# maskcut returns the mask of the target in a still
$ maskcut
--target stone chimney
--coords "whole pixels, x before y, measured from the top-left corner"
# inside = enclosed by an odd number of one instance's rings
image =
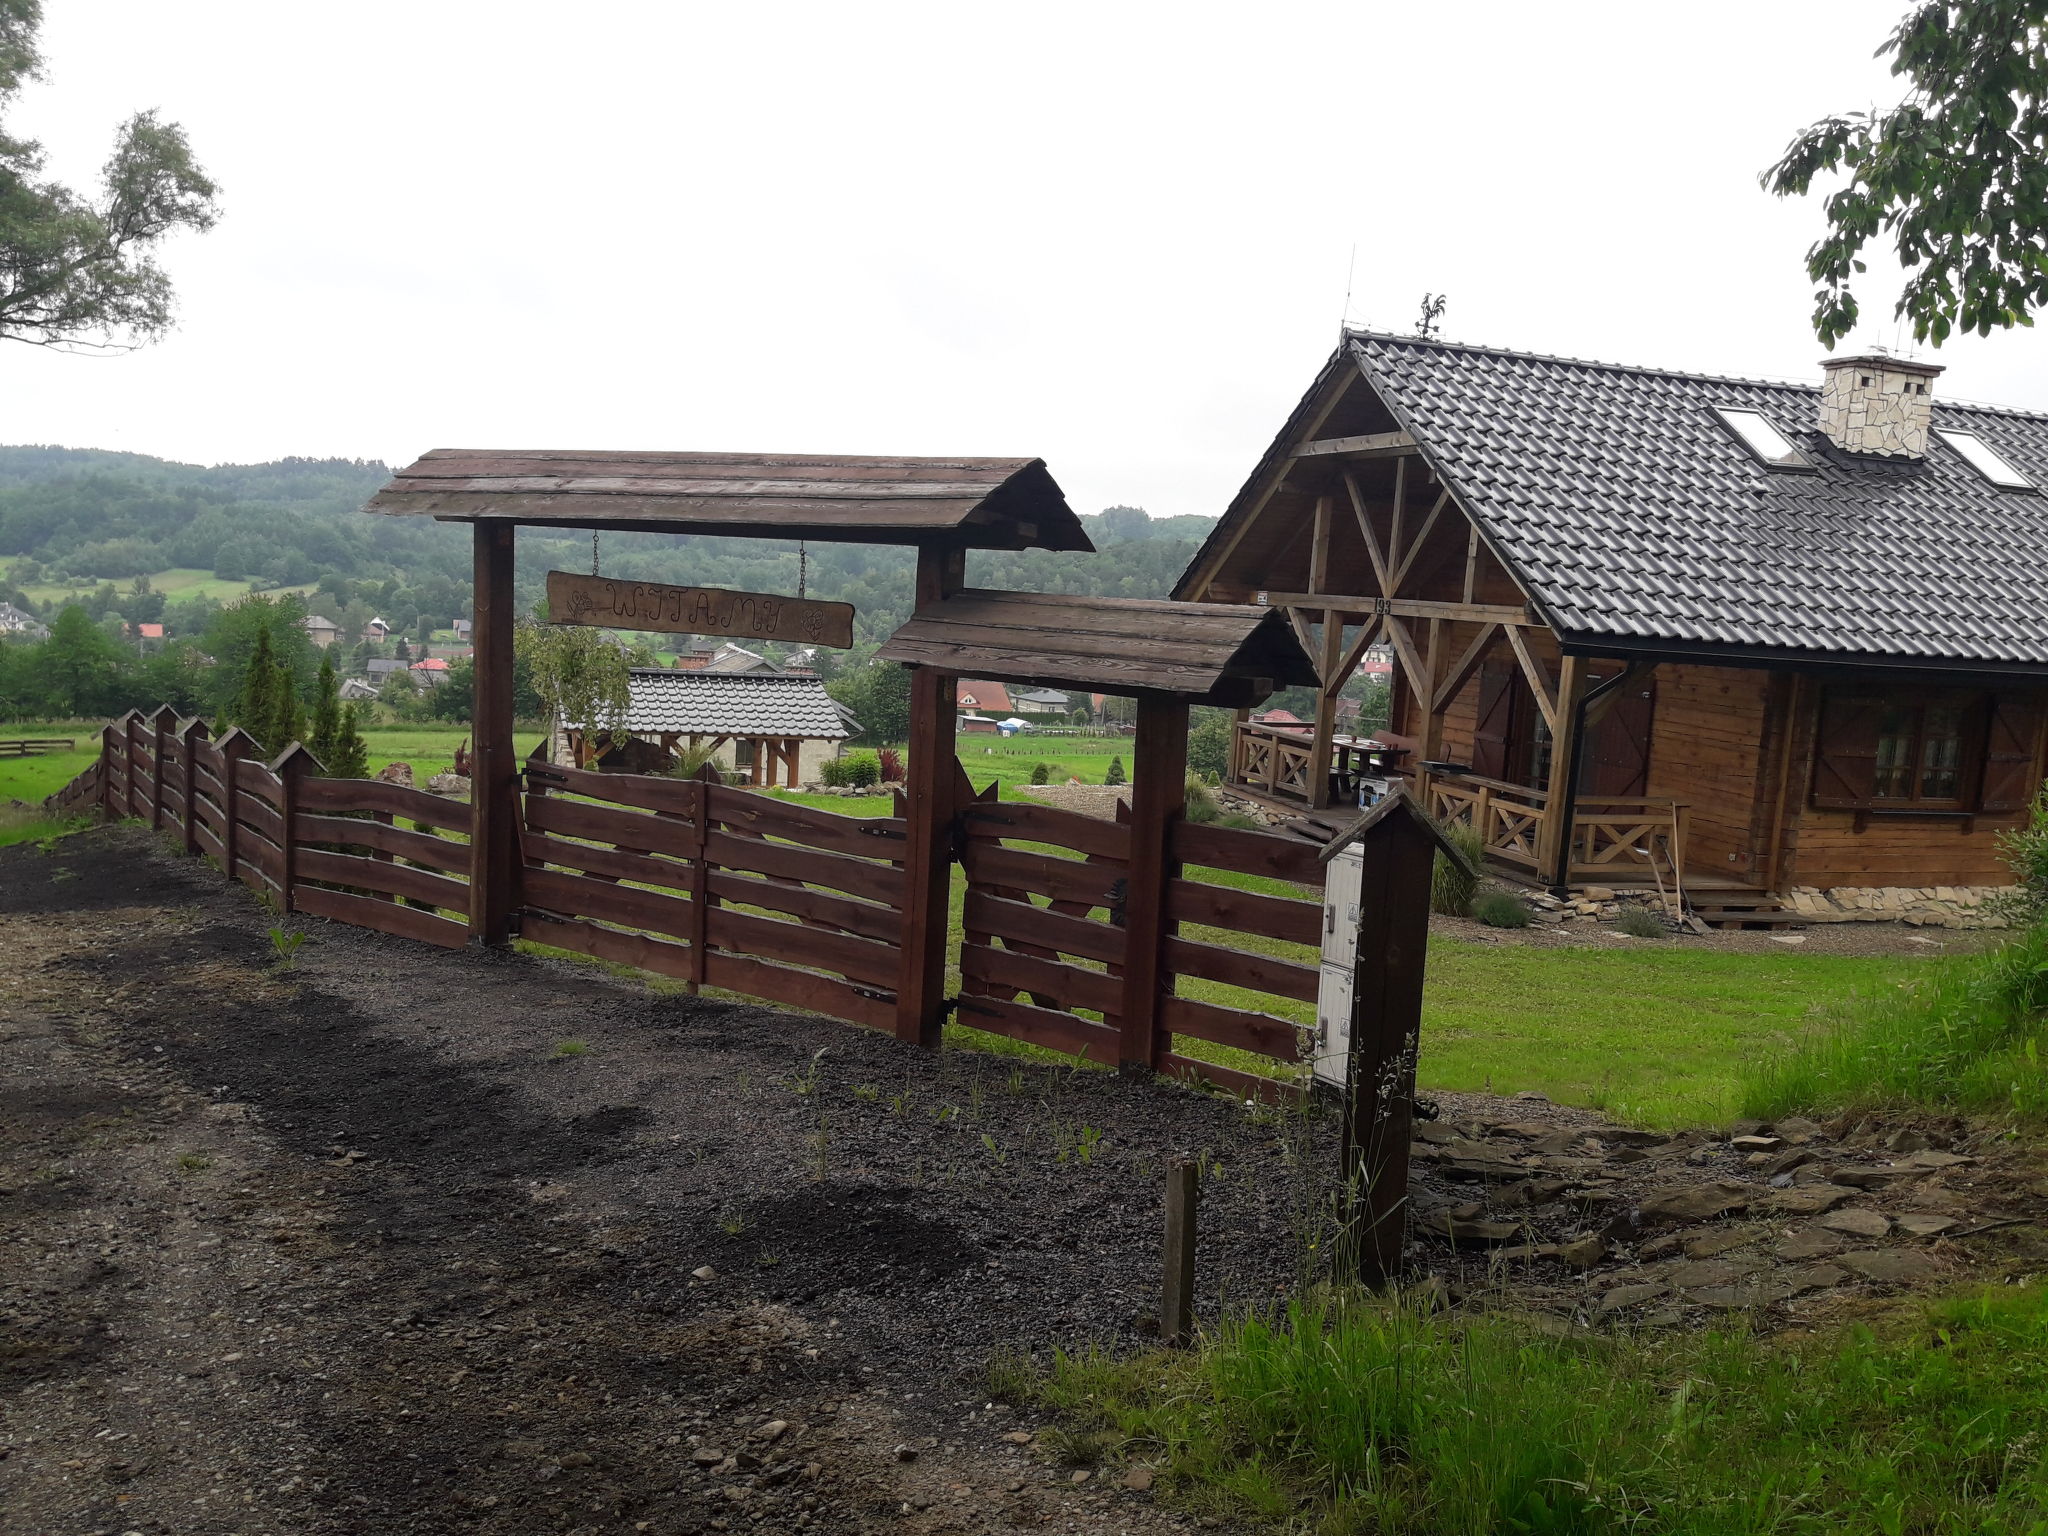
[[[1931,417],[1933,379],[1943,370],[1942,366],[1872,354],[1854,357],[1824,359],[1819,427],[1837,448],[1849,453],[1918,460],[1925,457]]]

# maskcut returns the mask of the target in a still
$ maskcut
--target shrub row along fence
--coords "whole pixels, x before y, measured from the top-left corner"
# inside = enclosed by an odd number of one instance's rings
[[[1274,1079],[1195,1059],[1184,1046],[1194,1039],[1293,1064],[1304,1054],[1300,1027],[1259,1007],[1272,997],[1315,1003],[1317,966],[1274,956],[1271,941],[1314,948],[1321,933],[1319,846],[1272,834],[1173,822],[1156,933],[1135,932],[1128,904],[1131,827],[1046,806],[995,801],[995,787],[963,795],[956,850],[966,873],[958,1022],[1111,1065],[1134,1060],[1241,1092],[1276,1092]],[[517,931],[533,942],[886,1030],[895,1027],[907,885],[904,818],[839,815],[725,785],[714,768],[693,779],[602,773],[529,761],[523,775]],[[63,815],[95,809],[178,833],[186,847],[291,910],[453,948],[468,942],[472,924],[470,805],[394,784],[324,777],[310,752],[296,744],[267,764],[239,728],[220,735],[167,709],[110,726],[100,759],[49,803]],[[1143,944],[1157,954],[1156,1039],[1131,1042],[1126,967]],[[1304,886],[1304,900],[1239,888],[1247,875]],[[1230,1003],[1179,996],[1181,977],[1215,984]]]

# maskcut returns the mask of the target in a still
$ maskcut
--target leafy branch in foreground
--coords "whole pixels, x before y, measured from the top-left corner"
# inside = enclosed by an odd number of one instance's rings
[[[44,346],[101,349],[140,345],[168,331],[172,314],[172,283],[154,257],[163,240],[180,229],[209,230],[218,219],[217,186],[195,162],[183,129],[146,110],[125,122],[102,172],[101,194],[93,200],[43,176],[46,158],[41,144],[0,131],[0,338]],[[41,0],[0,0],[0,108],[10,106],[24,84],[42,73],[35,35],[41,23]]]
[[[1893,313],[1912,322],[1915,340],[1940,345],[1955,329],[1985,335],[1993,329],[2029,324],[2048,295],[2048,43],[2045,0],[1932,0],[1908,14],[1877,52],[1911,88],[1894,109],[1829,116],[1801,133],[1760,182],[1777,196],[1807,195],[1819,177],[1845,172],[1847,181],[1824,200],[1829,231],[1807,253],[1807,273],[1819,284],[1813,317],[1817,335],[1829,348],[1856,328],[1861,312],[1851,281],[1867,268],[1860,254],[1872,239],[1888,236],[1908,278]]]

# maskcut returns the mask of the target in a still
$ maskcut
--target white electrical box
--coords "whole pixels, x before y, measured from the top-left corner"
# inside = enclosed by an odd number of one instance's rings
[[[1323,935],[1313,1071],[1315,1079],[1343,1090],[1348,1082],[1363,870],[1363,848],[1355,843],[1338,851],[1325,866]]]

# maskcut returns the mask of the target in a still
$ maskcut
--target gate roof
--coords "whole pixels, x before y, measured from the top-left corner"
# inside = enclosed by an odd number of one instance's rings
[[[1316,672],[1281,610],[1267,607],[967,589],[922,607],[879,648],[879,657],[983,679],[1068,686],[1116,694],[1166,694],[1192,702],[1238,707],[1259,702],[1281,687],[1316,684]]]
[[[402,470],[367,503],[366,511],[461,521],[500,519],[530,525],[908,545],[943,542],[974,548],[1092,551],[1093,545],[1042,460],[1030,458],[919,458],[784,454],[438,449]]]

